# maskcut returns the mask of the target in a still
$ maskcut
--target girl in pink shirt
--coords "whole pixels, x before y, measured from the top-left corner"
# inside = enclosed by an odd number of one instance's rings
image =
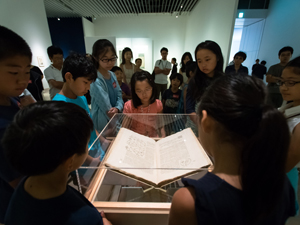
[[[158,131],[162,127],[158,127],[157,117],[153,114],[162,113],[163,107],[161,101],[155,98],[156,94],[155,86],[150,74],[146,71],[141,71],[133,74],[131,81],[132,100],[126,102],[124,106],[123,113],[128,114],[137,113],[146,114],[150,114],[141,116],[134,115],[128,115],[130,119],[124,121],[123,126],[127,127],[133,131],[146,136],[153,137],[158,137]]]

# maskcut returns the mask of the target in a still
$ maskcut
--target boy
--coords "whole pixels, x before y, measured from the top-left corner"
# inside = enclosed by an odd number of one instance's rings
[[[32,55],[30,48],[23,38],[12,31],[0,25],[0,100],[0,140],[1,140],[7,127],[11,122],[16,113],[19,111],[17,97],[23,93],[28,84],[30,77],[30,67]],[[11,197],[22,176],[14,170],[4,156],[2,144],[0,142],[0,223],[4,224],[4,217]]]
[[[234,56],[234,65],[227,66],[225,70],[225,74],[238,75],[248,75],[248,68],[242,65],[242,64],[246,59],[247,56],[246,53],[239,51],[241,52],[237,52]]]
[[[86,56],[82,56],[77,54],[73,54],[68,56],[64,62],[62,70],[62,77],[64,81],[64,84],[61,90],[53,99],[53,101],[63,101],[72,103],[77,105],[81,107],[86,110],[87,114],[91,117],[91,115],[86,98],[85,98],[84,94],[86,94],[90,88],[90,84],[96,80],[97,76],[97,72],[95,67],[91,60],[89,60]],[[86,164],[95,166],[99,163],[99,155],[101,160],[102,160],[105,154],[105,153],[102,149],[98,140],[95,142],[97,135],[95,130],[93,130],[88,145],[89,149],[92,145],[87,158]]]
[[[268,92],[267,103],[277,108],[281,106],[282,105],[283,99],[279,89],[279,87],[280,86],[276,85],[276,82],[281,79],[281,75],[284,68],[290,60],[292,56],[293,52],[293,48],[289,46],[288,46],[281,48],[278,54],[279,59],[280,63],[271,66],[268,71],[267,73],[266,80],[268,82],[267,89],[268,87]]]
[[[54,96],[61,90],[64,83],[63,82],[62,74],[63,58],[63,50],[58,47],[54,46],[50,46],[47,50],[48,56],[52,63],[49,67],[44,70],[44,74],[46,79],[48,82],[50,89],[50,97],[52,100]]]
[[[22,225],[74,224],[95,225],[105,224],[108,222],[104,217],[102,223],[102,217],[95,207],[83,196],[73,188],[67,185],[68,176],[70,172],[76,170],[86,159],[88,152],[88,142],[93,126],[92,121],[84,109],[76,105],[71,103],[52,101],[40,102],[26,107],[15,116],[14,120],[7,129],[3,139],[3,145],[6,157],[13,167],[21,173],[26,176],[20,183],[13,195],[5,217],[5,224]],[[104,213],[101,214],[105,217]]]
[[[179,88],[183,82],[183,77],[182,75],[178,73],[175,73],[170,76],[170,78],[171,84],[169,89],[168,89],[164,92],[162,97],[163,109],[163,113],[167,113],[171,114],[178,113],[178,108],[179,102],[182,92]]]
[[[124,79],[123,73],[121,68],[117,66],[115,66],[110,70],[115,73],[117,80],[122,91],[122,98],[124,103],[128,101],[128,99],[130,99],[132,98],[130,89],[128,85],[123,82],[122,83],[123,77]]]

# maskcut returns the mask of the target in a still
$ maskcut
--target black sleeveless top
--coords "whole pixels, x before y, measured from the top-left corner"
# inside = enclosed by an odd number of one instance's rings
[[[209,171],[207,174],[198,180],[194,180],[186,178],[181,178],[185,186],[190,186],[194,188],[196,198],[195,201],[195,210],[197,217],[197,223],[203,225],[217,225],[221,224],[240,225],[248,224],[245,218],[245,215],[242,208],[242,199],[243,193],[241,190],[237,189]],[[284,186],[283,200],[271,216],[259,224],[284,225],[288,217],[295,215],[295,198],[294,191],[287,177]]]

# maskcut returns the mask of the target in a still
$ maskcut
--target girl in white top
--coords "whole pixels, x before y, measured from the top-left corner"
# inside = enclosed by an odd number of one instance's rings
[[[298,172],[296,166],[300,161],[300,57],[297,57],[288,63],[283,71],[282,70],[281,80],[278,81],[278,85],[280,85],[280,91],[284,100],[292,102],[284,106],[279,109],[286,116],[289,128],[291,135],[291,141],[286,165],[288,174],[287,174],[297,195],[298,185]],[[296,204],[296,210],[299,210],[298,204]]]
[[[181,67],[179,71],[180,74],[183,75],[183,82],[182,86],[183,88],[184,84],[187,84],[188,77],[186,75],[186,63],[189,61],[193,61],[193,60],[192,56],[190,52],[186,52],[182,55],[181,62]]]
[[[123,49],[122,54],[122,63],[120,65],[121,69],[122,68],[124,76],[124,83],[126,83],[130,88],[130,82],[132,75],[136,72],[136,68],[135,64],[132,63],[131,60],[133,57],[132,50],[129,48],[127,47]]]

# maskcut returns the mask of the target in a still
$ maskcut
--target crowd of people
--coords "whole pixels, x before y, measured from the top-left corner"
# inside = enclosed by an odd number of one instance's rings
[[[20,36],[7,28],[0,26],[0,193],[0,224],[112,224],[106,218],[104,212],[99,213],[94,206],[73,188],[67,185],[68,177],[82,165],[99,165],[105,154],[105,147],[111,142],[99,134],[116,113],[123,113],[127,115],[138,112],[142,115],[163,113],[170,114],[189,114],[184,126],[193,128],[202,146],[213,159],[214,169],[198,180],[183,178],[184,188],[180,189],[174,194],[168,224],[285,224],[288,218],[297,214],[299,207],[296,199],[298,186],[298,172],[295,166],[300,160],[300,56],[290,60],[294,49],[288,46],[281,49],[278,54],[280,62],[266,70],[266,62],[257,60],[252,69],[252,77],[242,64],[246,59],[246,53],[240,52],[235,54],[232,65],[227,66],[224,73],[224,61],[221,48],[216,42],[207,40],[196,45],[194,54],[195,62],[191,53],[185,52],[182,56],[178,74],[176,58],[172,58],[172,63],[167,60],[168,49],[164,47],[160,51],[162,58],[156,61],[152,74],[141,69],[142,59],[138,58],[132,63],[133,56],[131,48],[125,48],[122,53],[122,63],[115,67],[118,57],[114,46],[109,40],[101,39],[94,43],[91,55],[71,54],[63,61],[63,52],[59,47],[50,46],[47,51],[52,64],[43,72],[49,85],[51,101],[43,101],[41,94],[42,88],[41,81],[43,74],[31,64],[32,54],[29,46]],[[131,123],[130,129],[151,138],[165,133],[163,126],[158,130],[141,122]],[[262,80],[266,73],[267,88]],[[23,94],[27,87],[29,95]],[[170,79],[170,87],[166,87]]]

